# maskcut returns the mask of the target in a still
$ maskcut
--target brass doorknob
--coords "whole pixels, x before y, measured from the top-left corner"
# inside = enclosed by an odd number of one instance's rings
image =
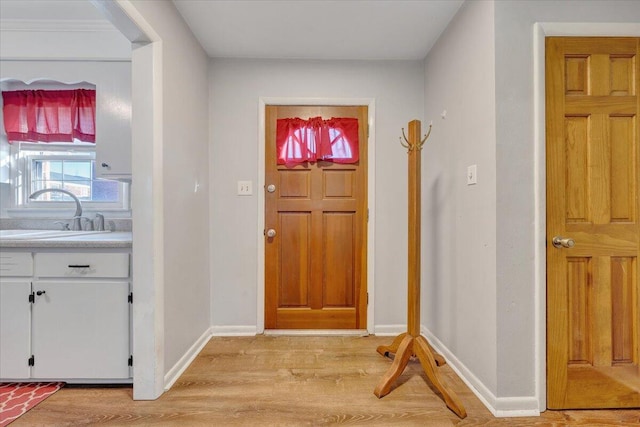
[[[571,248],[575,246],[575,240],[571,238],[566,238],[559,236],[554,236],[552,240],[552,244],[557,248]]]

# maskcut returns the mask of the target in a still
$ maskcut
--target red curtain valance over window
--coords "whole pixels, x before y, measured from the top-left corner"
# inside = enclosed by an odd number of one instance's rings
[[[72,90],[34,90],[2,91],[4,125],[9,142],[19,141],[38,142],[71,142],[75,139],[85,142],[95,142],[95,124],[96,94],[95,90],[85,89],[76,89]]]
[[[297,164],[309,161],[331,161],[337,163],[356,163],[359,158],[358,118],[332,118],[324,121],[320,116],[306,120],[298,118],[278,119],[276,132],[277,164]]]

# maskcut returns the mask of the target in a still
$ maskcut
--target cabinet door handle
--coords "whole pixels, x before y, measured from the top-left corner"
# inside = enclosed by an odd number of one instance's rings
[[[42,290],[40,290],[36,292],[36,295],[40,296],[46,293],[46,291]]]
[[[68,268],[90,268],[90,265],[68,265]]]

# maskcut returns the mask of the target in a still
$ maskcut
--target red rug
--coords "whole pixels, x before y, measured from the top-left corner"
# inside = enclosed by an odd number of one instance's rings
[[[58,382],[56,383],[0,383],[0,427],[4,427],[54,393],[62,387],[64,383]]]

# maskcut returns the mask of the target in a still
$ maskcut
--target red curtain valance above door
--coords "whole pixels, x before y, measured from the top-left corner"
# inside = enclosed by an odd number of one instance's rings
[[[359,145],[358,118],[332,118],[324,121],[321,117],[315,117],[307,120],[296,118],[278,119],[276,133],[277,163],[291,165],[306,162],[323,160],[338,163],[357,163],[359,158]]]
[[[71,90],[30,90],[2,91],[4,125],[9,142],[19,141],[38,142],[72,142],[76,139],[85,142],[95,142],[95,127],[96,91],[91,89],[75,89]]]

